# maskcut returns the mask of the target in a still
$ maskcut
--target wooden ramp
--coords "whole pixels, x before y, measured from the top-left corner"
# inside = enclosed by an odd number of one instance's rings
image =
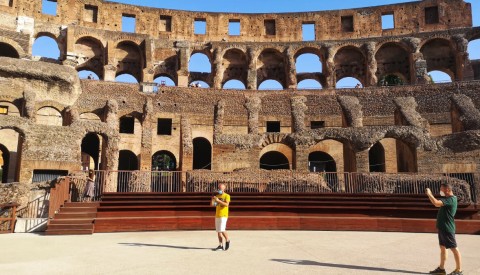
[[[423,232],[435,232],[435,219],[437,211],[424,195],[346,194],[329,194],[243,193],[232,193],[232,200],[228,228],[232,230],[343,230],[366,231]],[[214,209],[209,204],[211,194],[201,193],[105,193],[98,205],[95,215],[93,232],[159,231],[164,230],[214,230]],[[478,206],[467,204],[461,204],[456,215],[458,233],[480,234],[480,220]]]

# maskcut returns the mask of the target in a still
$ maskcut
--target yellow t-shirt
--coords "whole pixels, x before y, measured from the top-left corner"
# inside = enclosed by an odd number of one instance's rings
[[[216,218],[224,217],[228,217],[229,209],[229,207],[227,206],[223,206],[218,203],[217,202],[216,211]],[[215,196],[224,202],[230,202],[230,195],[229,195],[225,193],[221,194]]]

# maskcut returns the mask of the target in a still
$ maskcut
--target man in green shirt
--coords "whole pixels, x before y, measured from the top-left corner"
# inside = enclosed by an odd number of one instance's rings
[[[457,198],[453,193],[451,184],[446,183],[442,183],[440,190],[441,197],[438,201],[433,195],[429,188],[426,189],[426,193],[432,204],[439,209],[437,216],[436,228],[438,229],[438,235],[441,253],[440,264],[436,269],[430,272],[430,274],[446,274],[445,268],[445,264],[447,257],[447,249],[450,249],[454,255],[456,265],[456,269],[448,275],[463,275],[461,267],[461,256],[456,244],[455,231],[456,230],[454,218],[457,210]]]

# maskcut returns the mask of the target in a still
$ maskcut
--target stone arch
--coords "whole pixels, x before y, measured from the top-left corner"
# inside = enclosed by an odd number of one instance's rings
[[[103,146],[104,138],[100,135],[93,132],[88,132],[83,138],[81,142],[81,156],[82,168],[83,170],[92,169],[96,170],[104,168],[100,166],[102,156],[104,153]]]
[[[222,82],[222,87],[228,80],[235,79],[241,81],[246,87],[248,72],[248,58],[246,54],[242,50],[238,49],[228,49],[223,56],[222,64],[224,71]]]
[[[432,83],[446,83],[451,82],[454,80],[454,76],[453,72],[440,70],[435,70],[431,71],[428,71],[428,74]]]
[[[80,38],[75,42],[74,49],[75,53],[78,57],[78,64],[76,67],[77,71],[88,70],[93,71],[100,79],[104,79],[105,51],[104,46],[102,42],[96,38],[89,36],[85,36]]]
[[[64,50],[62,46],[61,48],[62,42],[61,44],[58,38],[58,37],[53,34],[49,32],[39,32],[33,37],[35,38],[34,42],[32,46],[32,55],[41,57],[54,59],[57,60],[61,60],[65,55],[65,48]],[[37,55],[36,52],[41,51],[43,50],[41,49],[37,49],[38,45],[43,43],[47,43],[52,45],[49,45],[49,51],[51,54],[45,56],[43,55]],[[54,51],[55,48],[59,50],[57,55],[57,51]],[[44,40],[45,42],[41,41]]]
[[[400,43],[394,42],[384,43],[376,52],[375,57],[377,64],[377,68],[376,75],[378,80],[388,75],[396,75],[400,77],[405,80],[405,83],[410,83],[410,54],[408,50]]]
[[[272,168],[279,167],[278,169],[293,169],[294,150],[290,146],[280,143],[274,143],[266,146],[260,151],[259,158],[259,162],[260,168],[264,167],[263,169],[268,167]],[[285,162],[281,163],[281,161],[275,161],[275,156],[281,157],[283,155],[288,162],[288,168]],[[266,154],[276,152],[273,154],[267,155],[269,162],[262,163],[262,159]],[[271,168],[266,170],[272,170]]]
[[[10,116],[15,116],[20,117],[21,115],[21,114],[18,107],[14,103],[7,101],[1,101],[0,99],[0,106],[8,108],[7,109],[9,117]]]
[[[381,142],[376,142],[369,150],[369,172],[386,172],[385,151],[385,150]]]
[[[193,50],[189,58],[189,72],[202,73],[208,74],[212,73],[213,69],[212,57],[209,51],[203,50]]]
[[[95,122],[100,122],[102,121],[100,117],[96,114],[91,112],[86,112],[79,115],[81,116],[79,116],[80,120]]]
[[[11,39],[4,37],[0,37],[0,43],[7,45],[15,50],[15,51],[18,55],[18,58],[24,57],[26,54],[25,55],[25,50],[15,41]],[[1,49],[0,52],[2,52]],[[4,56],[3,54],[2,56]]]
[[[354,77],[344,77],[342,78],[337,80],[336,84],[336,88],[357,88],[357,85],[360,85],[360,88],[364,87],[364,86],[363,82],[359,79]]]
[[[176,171],[177,169],[177,161],[175,156],[172,152],[165,150],[160,150],[155,153],[152,157],[152,170],[157,171]]]
[[[385,172],[389,173],[406,172],[412,173],[418,171],[417,163],[417,159],[416,148],[411,144],[397,137],[393,137],[392,135],[387,135],[382,139],[378,141],[380,143],[384,150],[385,168]],[[368,163],[378,165],[382,163],[372,163]],[[375,142],[371,148],[373,148],[377,142]],[[369,154],[370,157],[370,151]]]
[[[178,84],[178,79],[172,75],[171,75],[167,73],[160,73],[154,75],[154,82],[160,84],[158,85],[173,86],[177,86]]]
[[[262,51],[258,57],[257,62],[257,78],[258,88],[262,82],[269,79],[278,81],[285,88],[286,79],[285,58],[281,52],[276,49],[271,48],[267,48]]]
[[[138,157],[132,151],[128,150],[120,150],[119,153],[118,170],[121,171],[131,171],[138,170],[139,168],[139,164]]]
[[[320,141],[314,145],[309,148],[309,154],[316,152],[323,152],[328,155],[334,160],[335,166],[335,171],[326,171],[329,172],[338,172],[340,173],[344,172],[344,143],[336,140],[330,139]],[[309,164],[310,171],[312,166]],[[328,168],[332,168],[330,165]]]
[[[279,81],[275,79],[264,79],[258,86],[258,90],[280,90],[284,89],[284,88],[283,84]]]
[[[436,70],[446,72],[452,76],[452,80],[456,79],[455,71],[456,73],[456,65],[455,50],[453,45],[451,41],[446,39],[440,38],[434,38],[425,42],[422,46],[420,50],[422,54],[424,59],[427,63],[427,71],[434,71]]]
[[[140,83],[143,79],[143,75],[144,61],[143,54],[141,50],[140,46],[133,42],[124,40],[118,43],[115,48],[114,57],[116,61],[117,65],[116,77],[125,74],[130,74]]]
[[[295,53],[294,57],[296,69],[297,74],[298,73],[319,73],[323,72],[324,63],[323,60],[324,60],[323,55],[321,49],[316,48],[312,47],[306,47],[300,49]],[[304,57],[309,60],[312,64],[314,66],[318,66],[318,70],[299,70],[299,63],[298,65],[299,60],[297,59]],[[316,56],[316,60],[313,60],[314,56]]]
[[[62,114],[59,110],[54,107],[49,106],[46,106],[39,108],[36,113],[36,123],[39,124],[54,126],[63,126],[63,118]]]
[[[321,89],[327,86],[326,79],[322,74],[300,74],[298,75],[297,76],[297,88],[300,89],[310,88]],[[307,81],[311,83],[306,86],[302,85],[302,82],[304,82]],[[313,83],[313,87],[311,87],[312,85]],[[306,84],[307,83],[303,83],[304,84]]]
[[[1,42],[0,43],[0,56],[14,58],[19,58],[20,56],[18,52],[14,47],[9,44]]]
[[[334,65],[335,71],[334,73],[336,82],[341,79],[348,77],[352,77],[357,79],[364,85],[366,82],[366,73],[367,61],[365,56],[363,52],[358,47],[352,46],[344,46],[338,50],[334,56]]]
[[[207,139],[202,137],[198,137],[193,139],[193,168],[194,170],[201,169],[211,170],[212,164],[212,146],[209,140]]]
[[[222,88],[225,89],[234,89],[245,90],[246,88],[245,82],[241,81],[243,80],[235,79],[230,79],[226,81],[222,84]]]

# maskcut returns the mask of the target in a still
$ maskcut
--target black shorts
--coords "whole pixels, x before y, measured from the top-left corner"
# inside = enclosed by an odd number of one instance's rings
[[[443,246],[448,249],[455,248],[457,247],[457,245],[455,237],[455,233],[452,233],[441,230],[439,230],[438,233],[439,242],[440,246]]]

